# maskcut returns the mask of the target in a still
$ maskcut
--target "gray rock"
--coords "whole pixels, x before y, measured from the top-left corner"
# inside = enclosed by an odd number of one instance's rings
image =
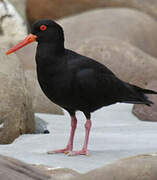
[[[27,164],[17,160],[16,159],[5,156],[0,155],[0,179],[3,180],[36,180],[50,180],[51,178],[50,176],[41,170],[39,170],[39,169]]]
[[[152,155],[147,154],[145,155],[140,155],[132,157],[131,157],[117,161],[116,162],[105,166],[94,170],[87,173],[79,177],[74,178],[72,179],[79,180],[97,180],[95,179],[102,180],[156,180],[157,176],[157,170],[156,172],[157,166],[157,156],[156,154],[152,154]]]
[[[1,86],[0,91],[0,100],[1,98],[0,105],[0,142],[1,144],[5,143],[10,143],[16,138],[20,135],[26,133],[30,133],[34,132],[35,123],[34,122],[34,115],[32,107],[32,101],[29,95],[28,90],[26,87],[26,81],[21,63],[20,62],[16,55],[14,55],[6,56],[5,53],[7,49],[2,49],[1,47],[0,52],[1,50],[0,65],[1,63],[0,70],[0,82]]]
[[[27,33],[27,29],[26,25],[25,25],[23,20],[11,3],[6,0],[1,0],[0,3],[0,38],[4,40],[6,45],[7,43],[10,47],[11,46],[14,44],[15,44],[25,37]]]
[[[79,173],[78,172],[68,168],[54,168],[49,166],[41,165],[36,165],[34,166],[44,171],[50,175],[53,179],[54,180],[70,180],[71,178],[75,178],[81,174]]]
[[[12,3],[10,4],[14,4],[13,5],[21,16],[26,23],[26,18],[27,20],[26,15],[26,0],[19,0],[21,1],[17,0],[10,0],[8,1]]]
[[[47,128],[47,123],[43,120],[40,118],[36,116],[35,117],[35,134],[44,134],[42,133],[47,134],[44,132],[49,132]]]
[[[145,105],[134,105],[133,109],[133,113],[141,120],[148,121],[153,121],[157,122],[157,95],[146,95],[150,98],[149,99],[154,103],[149,107]],[[157,80],[156,80],[149,82],[147,86],[144,88],[155,90],[153,91],[157,91]]]
[[[47,172],[50,174],[53,179],[58,180],[70,180],[71,178],[75,178],[80,175],[79,173],[71,169],[67,168],[57,168],[59,169],[56,169],[52,170],[50,168]]]
[[[101,3],[101,5],[107,7],[105,6],[116,7],[127,7],[136,9],[144,12],[150,15],[156,19],[157,19],[157,1],[155,0],[133,0],[129,1],[125,0],[98,0],[99,3]]]
[[[104,9],[94,10],[71,17],[63,19],[58,22],[63,26],[65,34],[66,43],[66,47],[70,48],[74,50],[79,46],[83,44],[85,40],[98,36],[105,37],[110,37],[125,41],[137,47],[153,56],[157,57],[157,53],[156,49],[157,45],[157,38],[156,34],[157,30],[157,23],[153,18],[148,15],[143,13],[136,10],[125,8],[106,8]]]
[[[96,60],[105,65],[110,69],[121,79],[130,83],[132,83],[140,86],[143,87],[149,82],[157,79],[156,73],[157,69],[157,60],[151,56],[150,56],[137,48],[123,41],[115,39],[108,37],[96,37],[86,41],[77,49],[77,52],[90,57]]]

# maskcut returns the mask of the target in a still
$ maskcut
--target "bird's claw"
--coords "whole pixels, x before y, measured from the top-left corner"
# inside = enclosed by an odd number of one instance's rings
[[[48,150],[47,154],[52,154],[61,153],[68,154],[70,150],[71,151],[72,151],[71,148],[66,148],[57,150],[49,151]]]
[[[85,149],[84,151],[84,149],[77,151],[72,151],[71,148],[65,148],[63,149],[62,149],[50,151],[46,152],[49,154],[63,153],[67,155],[68,156],[69,156],[84,155],[89,156],[89,154],[87,150]]]
[[[64,154],[67,154],[71,151],[65,151]]]
[[[79,150],[81,151],[70,151],[67,153],[65,153],[69,156],[83,155],[89,156],[89,155],[88,151],[84,150]]]

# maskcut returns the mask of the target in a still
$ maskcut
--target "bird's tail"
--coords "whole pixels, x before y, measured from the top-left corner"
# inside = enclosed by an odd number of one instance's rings
[[[149,98],[144,94],[157,94],[157,92],[152,90],[141,88],[137,86],[133,85],[127,83],[127,86],[129,86],[129,88],[132,92],[130,98],[129,97],[128,101],[124,101],[127,103],[140,104],[144,104],[148,106],[152,106],[150,105],[153,104],[153,102],[149,100]]]

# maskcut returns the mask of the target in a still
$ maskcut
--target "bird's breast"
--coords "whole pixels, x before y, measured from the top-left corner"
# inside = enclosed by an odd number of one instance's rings
[[[49,71],[37,70],[37,74],[39,83],[41,88],[44,93],[50,100],[59,105],[63,105],[68,103],[67,102],[70,96],[72,96],[73,92],[71,84],[71,79],[67,72],[57,71],[59,72],[55,73]]]

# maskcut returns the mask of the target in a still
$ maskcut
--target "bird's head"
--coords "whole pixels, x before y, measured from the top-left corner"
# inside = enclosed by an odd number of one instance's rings
[[[36,41],[39,43],[43,43],[41,42],[48,43],[64,43],[64,35],[63,30],[61,26],[55,22],[49,19],[45,19],[37,21],[32,25],[31,33],[23,40],[16,45],[9,49],[6,53],[6,55],[8,55],[27,45],[28,44],[33,42]]]

